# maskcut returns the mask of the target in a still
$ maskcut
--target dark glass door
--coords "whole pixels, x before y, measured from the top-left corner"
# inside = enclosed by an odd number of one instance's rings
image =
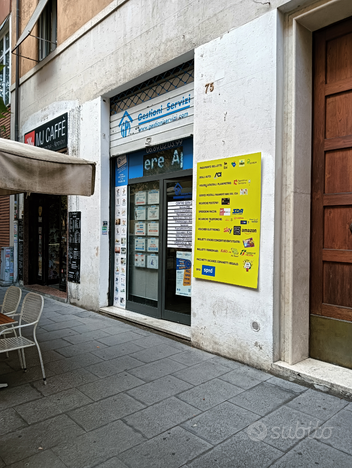
[[[160,303],[159,296],[161,279],[160,278],[160,216],[161,212],[160,207],[160,192],[159,181],[152,181],[130,185],[129,204],[129,225],[128,248],[129,253],[128,270],[128,301],[135,311],[139,312],[155,317],[160,317]]]
[[[67,251],[67,196],[53,196],[38,194],[32,194],[30,197],[30,221],[29,258],[29,284],[34,284],[49,285],[66,292],[66,273]]]
[[[48,242],[47,245],[47,251],[46,278],[47,276],[46,284],[51,285],[59,285],[60,269],[60,256],[61,234],[61,227],[60,223],[61,219],[61,197],[56,197],[49,196],[47,199],[46,208],[43,214],[46,225]]]
[[[192,279],[192,176],[164,181],[164,191],[166,196],[164,225],[165,233],[165,249],[166,253],[164,263],[164,305],[162,313],[162,317],[169,320],[190,325],[191,309]]]
[[[191,310],[192,250],[192,176],[168,179],[164,176],[156,180],[129,185],[128,275],[127,308],[145,315],[190,325]]]

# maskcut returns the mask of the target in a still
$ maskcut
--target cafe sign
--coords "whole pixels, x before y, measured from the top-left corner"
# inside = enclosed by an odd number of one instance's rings
[[[27,144],[43,148],[50,150],[57,151],[67,148],[68,113],[66,113],[48,122],[25,134],[24,141]]]

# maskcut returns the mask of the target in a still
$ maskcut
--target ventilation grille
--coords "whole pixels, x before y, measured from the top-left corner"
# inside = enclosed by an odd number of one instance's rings
[[[167,93],[194,81],[194,60],[190,60],[177,67],[174,68],[147,80],[111,98],[110,103],[110,114],[113,115],[150,100],[156,97]]]

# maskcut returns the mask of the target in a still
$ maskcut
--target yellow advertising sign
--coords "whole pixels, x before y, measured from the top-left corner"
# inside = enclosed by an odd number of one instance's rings
[[[194,255],[194,277],[214,281],[255,288],[258,284],[260,228],[261,186],[261,153],[240,156],[197,163],[197,200],[195,246]]]

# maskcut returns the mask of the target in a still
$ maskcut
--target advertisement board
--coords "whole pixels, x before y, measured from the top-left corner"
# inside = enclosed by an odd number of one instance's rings
[[[69,212],[69,233],[68,256],[68,281],[74,283],[80,283],[80,274],[81,242],[81,212],[77,211],[78,212]]]
[[[24,138],[24,142],[27,144],[51,150],[56,151],[67,148],[68,136],[68,113],[66,113],[44,124],[25,134]]]
[[[201,162],[197,166],[197,190],[195,242],[193,275],[197,278],[254,288],[258,286],[259,257],[260,247],[261,171],[261,153],[245,155]]]

